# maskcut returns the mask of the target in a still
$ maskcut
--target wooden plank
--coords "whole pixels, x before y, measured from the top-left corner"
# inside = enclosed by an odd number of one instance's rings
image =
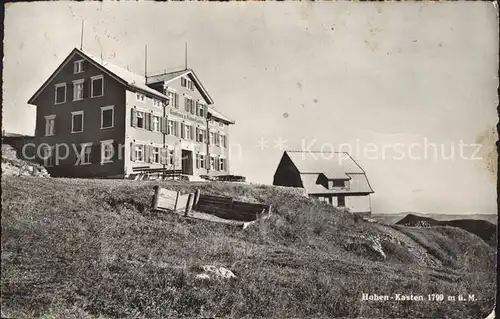
[[[187,202],[185,209],[184,216],[187,217],[191,210],[192,205],[194,198],[195,195],[191,193],[192,194],[189,194]]]
[[[185,194],[183,195],[179,195],[178,198],[177,203],[175,209],[178,210],[183,210],[187,207],[188,203],[189,195],[191,194]]]
[[[159,208],[173,210],[175,209],[177,194],[178,192],[162,188],[158,188],[158,190],[155,190],[156,199],[155,200],[156,204],[155,208]]]
[[[228,202],[232,201],[232,199],[231,197],[227,197],[219,196],[209,195],[202,194],[200,195],[200,199],[201,199],[209,201],[221,201]]]

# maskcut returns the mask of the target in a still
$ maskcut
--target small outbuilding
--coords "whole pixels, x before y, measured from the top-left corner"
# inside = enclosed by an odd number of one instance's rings
[[[304,188],[307,195],[341,208],[346,208],[353,213],[365,216],[371,216],[371,207],[370,194],[375,193],[371,187],[365,172],[351,156],[345,152],[321,152],[285,151],[274,175],[273,185]]]

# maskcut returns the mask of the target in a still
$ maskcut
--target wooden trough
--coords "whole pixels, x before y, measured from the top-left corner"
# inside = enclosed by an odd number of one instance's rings
[[[209,220],[217,222],[235,225],[245,228],[258,220],[269,218],[271,211],[271,205],[259,204],[236,201],[229,197],[218,196],[203,194],[197,189],[194,193],[180,194],[180,192],[165,189],[155,185],[155,193],[153,199],[153,210],[168,211],[182,213],[185,217],[199,219]]]

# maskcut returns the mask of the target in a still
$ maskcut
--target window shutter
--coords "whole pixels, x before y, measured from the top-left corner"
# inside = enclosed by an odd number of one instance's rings
[[[168,125],[168,121],[166,117],[160,117],[161,125],[161,132],[164,134],[168,133],[167,132]]]
[[[189,110],[189,105],[188,102],[189,100],[186,96],[185,98],[185,111],[188,112]]]
[[[136,160],[135,151],[136,144],[132,142],[130,148],[130,159],[131,161],[135,161]]]
[[[181,86],[184,87],[186,86],[186,80],[183,76],[181,79]]]
[[[199,168],[200,156],[199,154],[196,154],[196,168],[198,169]]]
[[[137,127],[137,113],[135,109],[131,109],[131,126],[133,127]]]
[[[167,164],[167,159],[168,149],[166,148],[161,148],[160,151],[160,163],[163,164]]]
[[[144,161],[148,163],[152,162],[151,161],[151,145],[145,145],[144,148]]]
[[[181,138],[185,138],[185,124],[183,123],[181,123]]]
[[[178,93],[174,93],[174,103],[175,103],[174,105],[177,109],[179,106],[179,97]]]
[[[112,142],[113,152],[112,160],[115,161],[120,159],[121,158],[120,153],[119,145],[117,141]]]
[[[149,113],[145,113],[144,119],[145,123],[144,128],[148,130],[151,130],[151,113],[147,112]]]
[[[227,148],[228,143],[228,139],[227,135],[225,135],[223,140],[224,144],[224,148]]]

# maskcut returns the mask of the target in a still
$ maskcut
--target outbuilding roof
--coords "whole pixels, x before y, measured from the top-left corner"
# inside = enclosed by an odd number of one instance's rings
[[[374,193],[366,176],[365,172],[351,156],[346,152],[323,152],[301,151],[285,151],[284,157],[286,154],[299,172],[303,186],[308,194],[324,194]],[[324,175],[328,180],[339,179],[349,180],[349,189],[329,189],[318,182],[319,175]]]

